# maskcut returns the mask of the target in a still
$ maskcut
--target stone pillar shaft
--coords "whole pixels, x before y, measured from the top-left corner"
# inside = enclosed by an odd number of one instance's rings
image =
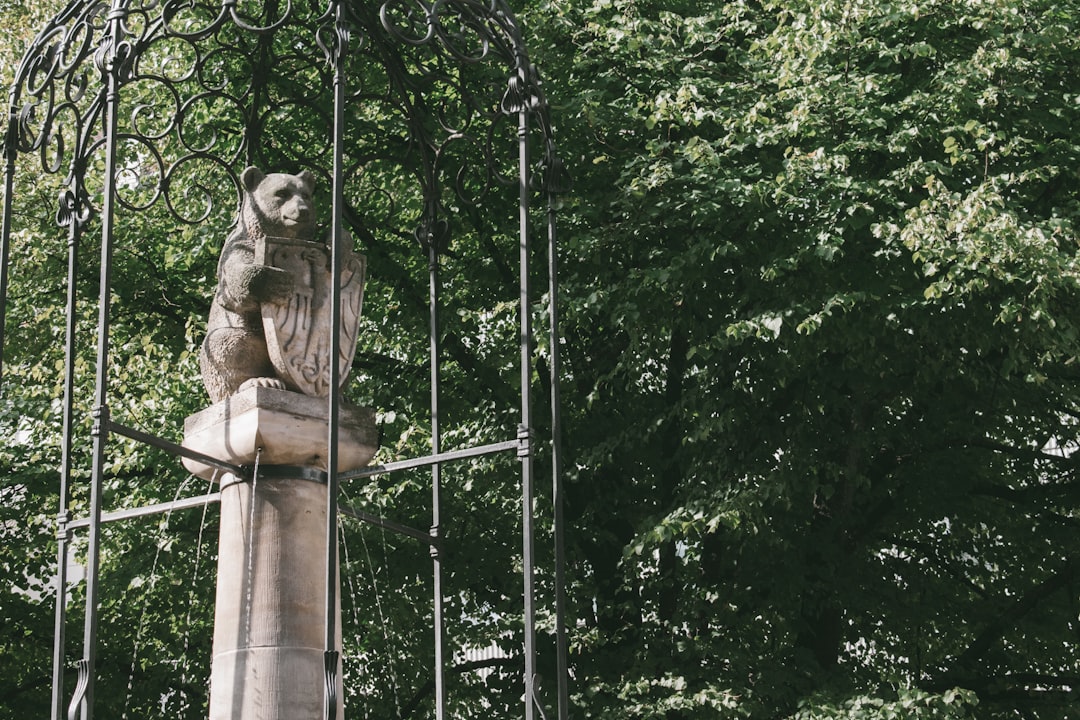
[[[211,677],[210,720],[323,720],[325,604],[326,484],[297,478],[239,481],[230,474],[222,484],[217,594]],[[340,662],[338,670],[338,719],[344,718]],[[340,653],[340,592],[336,624],[339,629],[337,647]]]

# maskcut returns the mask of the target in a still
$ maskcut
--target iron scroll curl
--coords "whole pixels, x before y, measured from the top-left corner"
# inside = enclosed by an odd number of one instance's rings
[[[83,229],[97,216],[103,229],[102,245],[115,243],[119,252],[138,250],[138,217],[182,226],[185,243],[205,224],[223,239],[239,205],[241,169],[249,165],[291,171],[308,170],[344,200],[335,220],[362,243],[372,238],[362,224],[374,223],[423,250],[433,279],[468,217],[529,190],[552,197],[569,189],[568,172],[559,156],[539,73],[529,60],[520,26],[504,0],[388,0],[373,8],[340,0],[73,0],[38,33],[15,72],[4,137],[8,188],[19,178],[40,172],[58,179],[51,218],[68,232],[70,247],[94,241]],[[92,653],[83,663],[71,712],[75,714],[86,690],[92,706],[94,672]],[[519,145],[538,138],[539,158],[519,166]],[[339,121],[334,94],[336,81],[346,97],[346,111]],[[340,167],[334,161],[336,138],[345,138]],[[432,300],[432,334],[437,333],[438,297]],[[9,243],[11,218],[5,213],[4,245]],[[528,693],[528,715],[542,706]],[[451,454],[435,449],[436,467]],[[523,118],[531,125],[528,134],[518,131]],[[0,313],[0,358],[3,350],[3,317]],[[443,540],[435,522],[431,537]]]
[[[129,157],[121,157],[119,187],[139,189],[140,201],[126,201],[128,208],[147,209],[161,201],[174,220],[189,224],[202,221],[216,211],[205,203],[231,210],[239,194],[200,188],[200,213],[177,213],[187,199],[175,197],[179,170],[201,162],[224,168],[235,186],[238,169],[249,163],[323,170],[329,153],[330,104],[327,92],[331,72],[294,48],[312,45],[321,48],[325,60],[376,68],[350,78],[349,103],[360,111],[346,120],[357,142],[347,149],[346,177],[361,178],[371,167],[397,164],[421,182],[418,196],[440,195],[446,187],[458,201],[473,207],[494,185],[512,186],[514,171],[504,160],[513,129],[498,135],[499,115],[526,105],[539,119],[544,141],[544,164],[555,167],[546,104],[536,70],[527,62],[521,32],[512,14],[495,0],[386,0],[375,17],[363,16],[354,4],[345,5],[346,24],[330,22],[328,9],[293,2],[267,3],[258,18],[248,5],[229,0],[216,7],[210,3],[150,0],[121,2],[114,8],[102,0],[75,0],[37,36],[20,65],[11,92],[7,143],[15,154],[39,153],[39,169],[48,174],[67,172],[69,184],[82,186],[98,144],[104,99],[94,88],[94,76],[117,74],[123,110],[121,127]],[[476,92],[460,92],[464,85],[489,75],[493,84],[499,70],[466,73],[453,67],[502,67],[505,91],[498,108],[484,102]],[[311,117],[300,153],[277,134],[277,121],[288,112],[293,117]],[[403,130],[394,131],[369,118],[396,115]],[[122,37],[115,41],[108,32],[109,20],[118,19]],[[267,77],[259,68],[276,67],[289,81]],[[85,199],[95,207],[101,203],[91,192]],[[409,88],[425,88],[425,98]]]

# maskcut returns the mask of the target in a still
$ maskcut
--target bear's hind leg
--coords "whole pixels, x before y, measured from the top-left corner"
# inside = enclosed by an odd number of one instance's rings
[[[285,383],[277,378],[262,337],[244,329],[232,327],[220,327],[212,330],[206,337],[200,355],[200,364],[206,388],[212,402],[219,402],[252,384],[265,387],[285,388]]]

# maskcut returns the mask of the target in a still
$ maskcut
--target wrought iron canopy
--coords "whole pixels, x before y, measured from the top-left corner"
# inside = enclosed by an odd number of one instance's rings
[[[11,248],[17,228],[12,208],[20,177],[42,173],[64,178],[52,215],[69,239],[67,351],[60,492],[57,618],[52,717],[92,718],[97,624],[97,581],[101,523],[122,517],[103,517],[101,494],[108,437],[116,434],[181,455],[186,452],[174,443],[113,421],[110,414],[110,300],[113,251],[132,241],[128,220],[146,212],[182,225],[228,227],[240,200],[239,174],[248,164],[272,171],[312,171],[323,189],[334,258],[347,228],[362,246],[374,223],[409,237],[428,258],[432,430],[431,455],[371,469],[371,473],[428,465],[432,468],[432,529],[428,534],[434,560],[437,718],[443,717],[439,504],[441,464],[515,449],[521,461],[525,718],[542,712],[535,690],[534,608],[532,538],[534,433],[531,384],[535,368],[530,261],[535,223],[543,226],[548,258],[547,349],[550,396],[559,660],[558,717],[567,717],[565,642],[561,604],[562,572],[555,196],[568,188],[537,70],[530,62],[519,24],[503,0],[219,0],[73,0],[38,33],[15,73],[4,140],[4,203],[0,239],[0,373],[2,366]],[[507,203],[517,201],[519,279],[521,424],[499,443],[446,452],[440,442],[439,258],[450,249],[457,217]],[[76,277],[80,271],[79,247],[90,228],[101,231],[96,376],[93,407],[93,461],[88,517],[70,519],[71,450],[79,441],[75,418]],[[69,694],[63,688],[66,559],[74,530],[87,530],[89,549],[83,653],[78,686]],[[330,468],[334,463],[338,396],[328,398]],[[127,512],[125,518],[194,505],[189,499]],[[337,472],[328,474],[332,525],[337,521]],[[537,195],[547,204],[538,214],[529,208]],[[327,650],[333,647],[333,624],[328,611]],[[326,608],[335,607],[330,578]]]
[[[425,233],[440,227],[447,203],[481,203],[496,186],[517,183],[515,114],[526,109],[543,147],[531,183],[556,193],[566,184],[536,69],[530,64],[516,19],[503,2],[467,0],[390,0],[381,5],[347,0],[225,0],[219,5],[191,0],[75,0],[41,32],[21,62],[10,95],[5,151],[9,162],[18,154],[36,153],[45,172],[67,172],[71,187],[56,212],[62,224],[101,210],[110,91],[115,94],[116,203],[125,211],[138,211],[163,202],[179,222],[201,223],[218,208],[233,210],[237,171],[250,163],[269,169],[307,169],[341,183],[347,219],[358,224],[372,193],[422,217]],[[341,82],[346,111],[338,128],[333,95]],[[332,177],[335,139],[342,143],[341,178]]]

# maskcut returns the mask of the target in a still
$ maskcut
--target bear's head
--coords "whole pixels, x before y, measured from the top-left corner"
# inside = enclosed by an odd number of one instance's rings
[[[244,189],[244,210],[254,216],[245,219],[256,224],[258,230],[267,235],[308,240],[313,239],[316,219],[313,200],[314,176],[306,170],[295,175],[282,173],[265,174],[255,167],[248,167],[242,173],[240,178]]]

